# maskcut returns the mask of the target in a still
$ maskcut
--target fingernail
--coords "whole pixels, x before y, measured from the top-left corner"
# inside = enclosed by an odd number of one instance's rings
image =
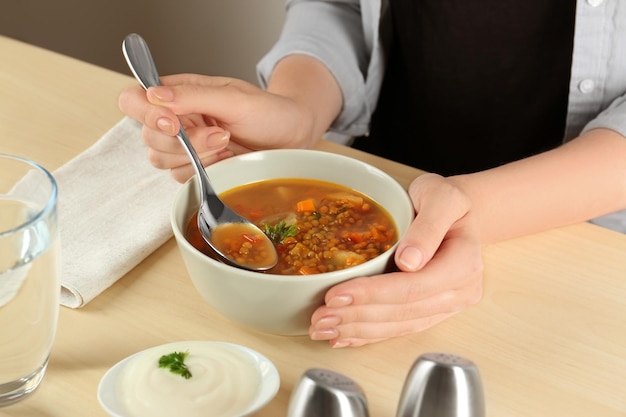
[[[176,134],[176,128],[174,124],[170,119],[163,117],[162,118],[158,118],[156,122],[158,128],[164,132],[170,134]]]
[[[208,150],[215,150],[224,148],[228,145],[230,138],[230,132],[226,131],[220,131],[222,132],[211,133],[207,138],[207,146]]]
[[[318,328],[329,328],[334,327],[340,324],[341,320],[340,317],[336,316],[332,315],[334,316],[325,316],[323,317],[314,324]]]
[[[411,271],[415,271],[419,269],[423,260],[423,255],[422,251],[414,247],[410,246],[404,249],[400,255],[399,262],[403,265],[397,265],[402,267]]]
[[[150,90],[154,97],[163,102],[170,102],[174,100],[174,95],[173,90],[167,87],[163,86],[158,86],[160,87],[151,87]]]
[[[326,303],[327,307],[342,307],[347,306],[353,303],[353,297],[349,295],[339,295],[341,296],[336,296],[332,298]]]
[[[331,342],[330,344],[331,348],[342,348],[350,346],[350,342],[346,340],[338,340],[340,341]]]
[[[336,329],[332,328],[333,329],[329,329],[317,330],[313,331],[310,336],[312,340],[330,340],[339,336],[338,332]]]

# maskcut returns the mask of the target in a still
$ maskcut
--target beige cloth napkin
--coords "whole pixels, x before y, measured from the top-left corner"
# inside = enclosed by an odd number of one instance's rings
[[[62,273],[61,305],[73,308],[82,307],[114,283],[170,238],[172,234],[169,218],[172,201],[180,184],[171,178],[169,171],[156,169],[147,161],[147,149],[140,136],[141,124],[125,116],[91,147],[54,172],[59,187],[58,216],[61,244]]]

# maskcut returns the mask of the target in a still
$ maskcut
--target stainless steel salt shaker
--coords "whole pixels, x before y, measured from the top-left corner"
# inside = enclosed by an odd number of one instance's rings
[[[398,406],[396,417],[485,417],[485,408],[482,383],[477,367],[470,361],[461,357],[445,353],[428,353],[420,356],[414,363],[406,378]]]
[[[369,413],[365,393],[356,382],[344,375],[330,370],[318,368],[312,368],[305,372],[292,392],[287,412],[287,417],[369,417]]]

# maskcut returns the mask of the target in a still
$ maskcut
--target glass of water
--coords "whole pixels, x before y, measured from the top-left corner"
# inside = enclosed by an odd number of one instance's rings
[[[26,397],[38,387],[44,375],[55,336],[58,318],[60,286],[60,260],[57,224],[57,185],[51,174],[39,164],[20,157],[0,154],[0,407],[9,405]]]

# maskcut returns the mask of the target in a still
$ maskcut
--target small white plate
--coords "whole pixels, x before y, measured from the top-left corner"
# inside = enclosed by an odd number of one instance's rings
[[[255,396],[245,407],[244,411],[231,417],[241,417],[246,416],[260,409],[273,399],[279,389],[280,381],[279,374],[274,364],[265,356],[247,347],[227,342],[213,341],[192,341],[191,343],[201,343],[209,345],[213,345],[218,344],[223,347],[242,353],[250,357],[251,361],[247,361],[259,375],[261,379],[260,387]],[[102,377],[99,384],[97,394],[98,400],[103,409],[112,417],[128,417],[121,402],[116,393],[116,388],[118,384],[124,365],[135,357],[153,349],[161,349],[170,345],[179,350],[182,342],[174,342],[167,344],[153,347],[134,354],[122,360],[109,369]]]

